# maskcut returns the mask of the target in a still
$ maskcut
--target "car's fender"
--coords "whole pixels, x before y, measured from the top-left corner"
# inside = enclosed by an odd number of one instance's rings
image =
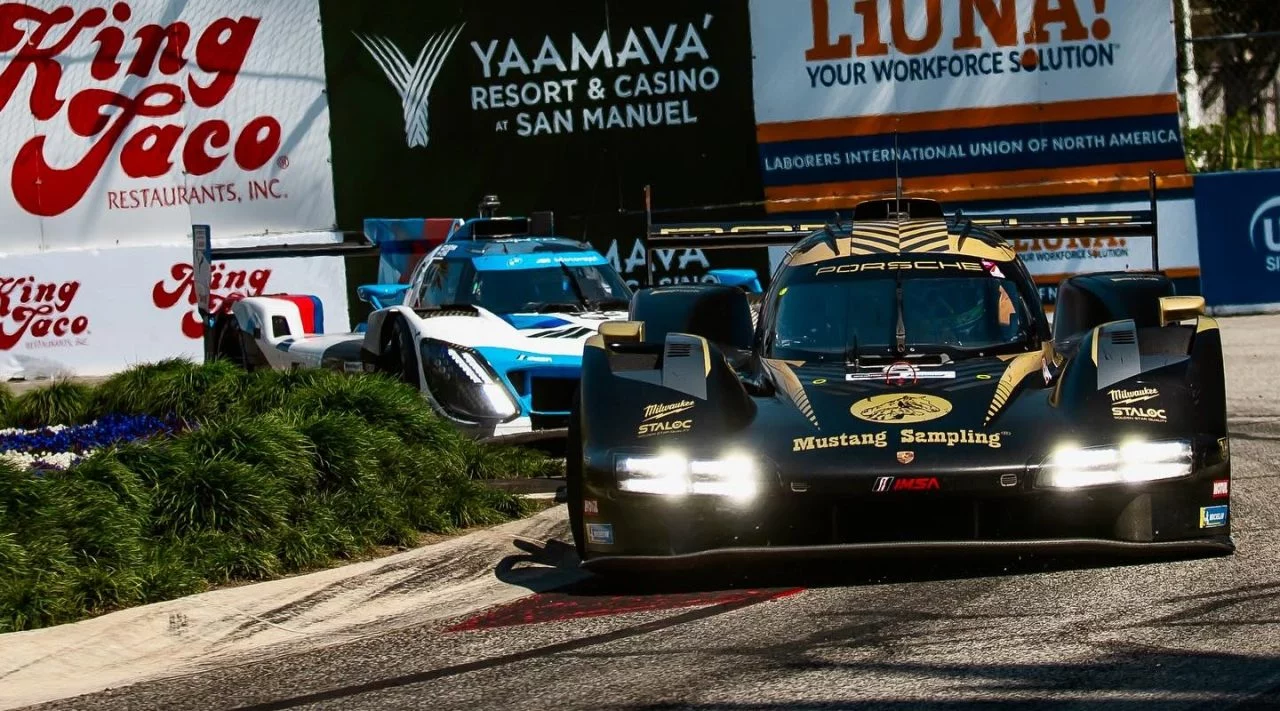
[[[1220,336],[1216,321],[1201,315],[1192,324],[1138,327],[1132,319],[1112,321],[1095,326],[1081,338],[1078,351],[1065,364],[1050,401],[1054,406],[1064,409],[1070,421],[1094,424],[1080,429],[1111,439],[1161,439],[1191,437],[1216,438],[1227,436],[1225,383]],[[1098,421],[1107,422],[1109,427],[1096,427]]]

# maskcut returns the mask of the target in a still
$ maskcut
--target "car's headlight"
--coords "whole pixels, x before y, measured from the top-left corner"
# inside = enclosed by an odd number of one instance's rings
[[[691,459],[679,454],[666,453],[655,455],[619,455],[615,457],[615,473],[621,491],[672,496],[697,495],[715,496],[742,501],[753,499],[760,490],[759,467],[751,457],[736,455],[712,459],[697,458]]]
[[[1137,441],[1115,446],[1090,447],[1086,448],[1064,447],[1053,453],[1037,473],[1037,487],[1067,489],[1107,485],[1148,482],[1183,477],[1191,474],[1193,463],[1191,443],[1184,441],[1164,441],[1150,442]]]
[[[507,420],[518,414],[519,408],[494,371],[480,354],[469,348],[433,339],[424,339],[421,344],[425,377],[432,394],[440,405],[452,415],[466,420]]]

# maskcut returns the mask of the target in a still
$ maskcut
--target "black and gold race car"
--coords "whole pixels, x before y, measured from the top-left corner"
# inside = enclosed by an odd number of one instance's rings
[[[1155,212],[1038,221],[946,217],[938,202],[890,197],[858,205],[851,220],[830,224],[743,228],[684,225],[650,231],[650,248],[792,245],[757,306],[739,289],[719,285],[673,286],[638,291],[626,320],[606,323],[585,347],[581,386],[569,426],[567,495],[572,534],[586,568],[684,567],[733,556],[938,553],[964,549],[1096,552],[1230,553],[1230,466],[1221,335],[1199,296],[1177,296],[1169,278],[1157,269],[1072,276],[1060,285],[1051,326],[1033,279],[1007,239],[1027,236],[1156,235]]]

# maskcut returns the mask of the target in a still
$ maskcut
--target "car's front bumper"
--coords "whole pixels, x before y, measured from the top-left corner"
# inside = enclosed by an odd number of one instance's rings
[[[1212,477],[1197,476],[1177,481],[1070,491],[1019,490],[1000,493],[946,494],[926,491],[883,494],[829,495],[772,490],[751,503],[735,504],[709,497],[668,498],[652,495],[622,493],[612,488],[587,485],[584,498],[585,567],[598,569],[611,567],[682,568],[735,559],[789,559],[965,553],[1016,553],[1023,552],[1145,554],[1231,553],[1229,497],[1214,497]],[[1227,514],[1206,524],[1204,510]]]
[[[484,424],[466,423],[455,420],[451,420],[459,430],[480,443],[487,444],[517,446],[566,440],[568,427],[559,426],[544,419],[536,420],[528,416],[521,416],[505,423],[488,423]]]
[[[789,562],[812,560],[830,561],[945,556],[1011,556],[1037,554],[1060,555],[1092,555],[1143,558],[1233,554],[1235,546],[1230,536],[1215,536],[1207,538],[1157,542],[1134,542],[1087,538],[1053,539],[883,542],[797,546],[759,546],[729,547],[674,555],[593,555],[581,563],[584,568],[597,572],[628,570],[682,571],[700,569],[719,564]]]

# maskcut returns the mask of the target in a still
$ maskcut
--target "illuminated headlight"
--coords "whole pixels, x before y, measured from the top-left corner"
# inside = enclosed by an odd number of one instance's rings
[[[1120,446],[1080,448],[1066,447],[1057,451],[1049,458],[1038,472],[1037,485],[1046,488],[1069,489],[1107,485],[1148,482],[1190,476],[1193,464],[1191,444],[1185,441],[1162,441],[1158,442],[1131,442]]]
[[[480,354],[469,348],[432,339],[424,339],[422,343],[423,369],[430,391],[440,405],[453,416],[468,420],[507,420],[519,413],[518,407],[491,367]]]
[[[615,470],[620,490],[628,492],[671,496],[700,495],[714,496],[743,501],[753,499],[759,492],[759,469],[755,461],[746,456],[733,456],[717,459],[689,459],[677,454],[655,455],[623,455],[615,458]]]

